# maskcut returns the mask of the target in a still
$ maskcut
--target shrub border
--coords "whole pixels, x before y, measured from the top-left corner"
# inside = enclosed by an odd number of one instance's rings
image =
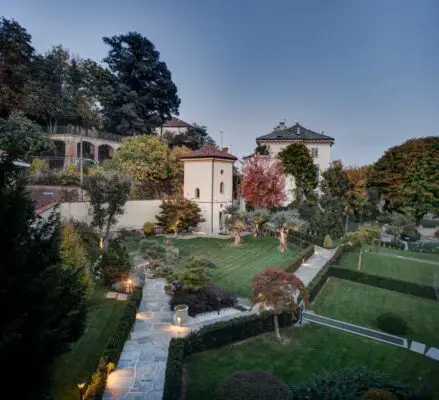
[[[314,253],[315,251],[315,245],[311,244],[301,251],[296,259],[292,261],[287,261],[284,265],[286,273],[287,272],[295,273],[299,268],[300,268],[301,264],[308,260]]]
[[[410,295],[421,298],[436,300],[436,294],[433,286],[426,285],[389,278],[371,274],[364,272],[338,267],[336,266],[344,252],[352,251],[352,246],[345,244],[338,247],[336,251],[329,261],[322,268],[309,284],[307,288],[310,302],[314,300],[330,276],[342,279],[397,292]]]
[[[107,379],[110,372],[114,369],[118,362],[125,343],[128,338],[136,318],[137,310],[142,299],[142,288],[135,288],[129,297],[126,304],[122,315],[118,323],[116,328],[113,332],[108,341],[105,349],[100,359],[99,364],[95,372],[86,381],[88,384],[84,393],[84,399],[93,399],[95,400],[102,399],[106,386]]]
[[[204,327],[197,331],[195,331],[183,338],[175,338],[171,339],[166,366],[163,400],[180,400],[182,393],[182,380],[184,364],[184,360],[187,356],[210,349],[222,347],[266,332],[274,330],[273,313],[265,312],[243,317],[239,317],[231,320],[218,322]],[[289,326],[295,323],[298,317],[291,314],[283,314],[279,316],[279,327]]]

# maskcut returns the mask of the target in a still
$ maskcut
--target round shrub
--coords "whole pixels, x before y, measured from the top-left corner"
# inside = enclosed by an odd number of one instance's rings
[[[262,371],[244,371],[233,373],[219,383],[216,390],[216,400],[268,400],[289,400],[293,399],[293,394],[289,386],[274,376]]]
[[[397,397],[391,392],[387,390],[375,388],[372,388],[367,391],[364,395],[364,400],[397,400]]]
[[[143,226],[143,230],[145,235],[148,236],[150,236],[154,234],[155,233],[154,228],[154,224],[150,222],[145,222]]]
[[[383,331],[391,334],[398,335],[402,335],[406,334],[408,330],[408,326],[406,321],[400,316],[394,313],[383,313],[377,317],[376,322],[377,327]]]
[[[333,243],[332,239],[330,235],[326,235],[323,242],[323,247],[327,249],[329,249],[333,248]]]

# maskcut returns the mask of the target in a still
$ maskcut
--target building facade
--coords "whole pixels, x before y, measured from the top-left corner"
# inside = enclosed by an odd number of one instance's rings
[[[188,199],[197,203],[201,210],[202,216],[206,220],[197,227],[196,231],[208,234],[217,234],[223,231],[224,227],[223,224],[225,213],[225,209],[232,204],[233,198],[233,166],[237,158],[229,153],[227,147],[222,150],[207,146],[201,149],[193,151],[186,154],[181,158],[184,163],[184,196]]]
[[[322,132],[318,133],[302,126],[298,123],[288,128],[285,123],[281,122],[271,133],[259,137],[255,140],[259,146],[263,145],[267,146],[270,158],[276,159],[279,153],[289,145],[293,143],[301,142],[305,144],[309,150],[317,169],[319,181],[321,180],[321,173],[325,171],[330,165],[331,161],[331,148],[334,143],[334,138],[326,135]],[[287,176],[285,189],[287,197],[285,204],[291,203],[294,199],[295,182],[293,176]],[[319,188],[316,192],[319,193]]]
[[[178,118],[174,117],[170,119],[165,121],[163,125],[160,127],[155,128],[155,133],[162,137],[162,136],[166,134],[175,135],[183,134],[187,133],[188,129],[192,127],[192,125]]]

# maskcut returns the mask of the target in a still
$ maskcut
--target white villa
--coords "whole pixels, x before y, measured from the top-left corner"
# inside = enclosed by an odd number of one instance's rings
[[[167,133],[174,135],[183,134],[187,132],[189,128],[193,127],[192,125],[178,118],[174,117],[172,117],[172,118],[165,121],[162,126],[155,129],[155,133],[161,136],[165,135]]]
[[[201,210],[201,213],[205,221],[198,226],[197,230],[205,234],[219,234],[223,229],[223,223],[225,215],[225,209],[233,203],[233,168],[236,157],[228,153],[228,148],[219,149],[207,146],[201,149],[187,153],[181,158],[184,163],[184,196],[188,199],[197,203]]]
[[[258,137],[256,141],[258,145],[267,145],[270,158],[275,159],[281,150],[282,150],[292,143],[297,142],[304,142],[308,148],[313,158],[318,171],[319,181],[321,178],[321,173],[329,167],[331,160],[331,148],[334,143],[334,138],[326,135],[322,132],[318,133],[304,127],[298,123],[288,128],[284,122],[280,122],[271,133]],[[287,177],[286,188],[287,199],[285,204],[289,204],[294,198],[294,191],[295,185],[293,176]]]

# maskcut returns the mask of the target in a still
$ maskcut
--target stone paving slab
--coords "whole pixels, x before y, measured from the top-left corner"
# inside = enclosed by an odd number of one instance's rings
[[[426,347],[426,345],[425,344],[414,341],[412,341],[410,349],[411,350],[418,353],[423,354],[424,354]]]
[[[116,299],[118,294],[117,292],[109,292],[106,294],[106,298],[112,299]]]
[[[432,347],[427,351],[426,356],[432,359],[437,360],[439,361],[439,349],[435,348],[436,347]]]
[[[117,295],[117,300],[126,301],[127,299],[127,294],[119,293]]]

